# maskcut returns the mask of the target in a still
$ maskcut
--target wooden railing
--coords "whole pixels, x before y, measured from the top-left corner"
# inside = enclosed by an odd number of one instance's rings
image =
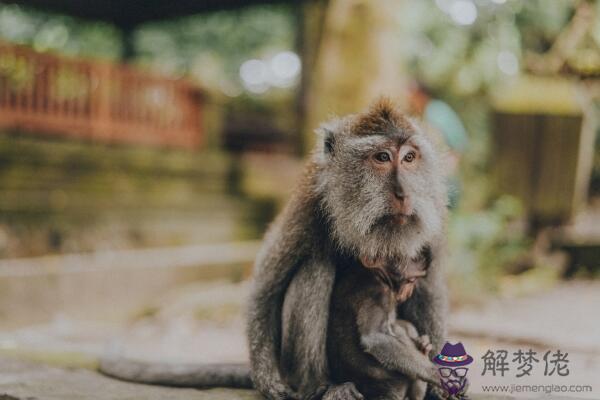
[[[67,136],[103,142],[124,143],[195,148],[200,144],[202,134],[200,125],[201,105],[199,91],[186,81],[164,78],[123,65],[77,59],[38,53],[29,48],[0,42],[0,128],[6,128],[27,131],[37,134]]]

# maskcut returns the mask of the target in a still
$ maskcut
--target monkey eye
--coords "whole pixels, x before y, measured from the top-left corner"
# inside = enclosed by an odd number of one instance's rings
[[[414,151],[410,151],[404,156],[403,161],[410,163],[414,161],[416,157],[416,153]]]
[[[391,157],[389,153],[387,152],[379,152],[374,155],[375,160],[382,163],[391,161]]]

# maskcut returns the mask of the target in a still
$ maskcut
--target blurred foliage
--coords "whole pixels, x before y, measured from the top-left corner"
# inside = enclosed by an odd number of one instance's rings
[[[121,35],[118,29],[109,24],[98,22],[85,22],[66,16],[48,14],[35,11],[11,4],[7,5],[0,2],[0,39],[14,43],[28,45],[41,52],[50,51],[56,51],[64,54],[113,60],[118,59],[121,54]]]
[[[451,215],[449,223],[449,249],[460,249],[460,251],[451,251],[449,262],[449,278],[453,293],[460,293],[454,300],[465,301],[476,299],[482,295],[498,292],[500,288],[501,276],[505,274],[507,267],[512,266],[525,260],[532,244],[531,239],[527,237],[522,221],[523,211],[518,200],[508,196],[503,196],[496,200],[489,209],[473,212],[456,212]]]
[[[470,135],[469,148],[461,160],[461,179],[469,185],[463,185],[460,207],[450,216],[450,248],[455,250],[450,256],[453,284],[472,294],[500,289],[500,278],[509,266],[522,260],[530,250],[532,244],[520,222],[524,214],[515,199],[509,198],[491,199],[489,189],[491,118],[490,94],[493,88],[517,78],[522,67],[524,55],[530,52],[542,53],[548,50],[573,13],[575,2],[566,0],[423,0],[399,2],[397,14],[398,43],[408,66],[401,71],[421,80],[438,97],[448,102],[460,115]],[[234,120],[231,116],[260,116],[281,131],[291,132],[295,125],[294,91],[287,88],[270,90],[264,95],[253,95],[244,91],[239,71],[242,63],[253,58],[266,60],[276,53],[294,48],[296,39],[295,8],[284,5],[266,5],[199,15],[144,25],[134,32],[135,62],[175,77],[189,75],[214,96],[224,125]],[[84,22],[66,16],[48,15],[0,2],[0,39],[33,46],[37,51],[56,51],[72,55],[98,57],[115,60],[122,54],[122,33],[108,24]],[[464,20],[464,9],[475,13],[472,21]],[[456,11],[457,3],[464,7],[462,15]],[[27,73],[24,69],[12,68],[19,73]],[[265,204],[265,214],[270,211],[270,204]],[[594,35],[600,39],[600,28]]]
[[[401,50],[406,60],[409,74],[429,88],[434,96],[447,101],[460,115],[469,133],[470,143],[461,160],[460,173],[463,183],[460,206],[451,215],[449,228],[450,268],[449,279],[456,301],[476,301],[491,293],[505,292],[508,288],[503,283],[514,273],[521,273],[539,262],[533,255],[533,239],[527,236],[522,207],[516,199],[507,197],[495,199],[491,195],[489,175],[491,168],[492,107],[491,94],[498,88],[517,79],[521,73],[524,56],[529,53],[545,53],[573,15],[576,2],[563,0],[425,0],[405,2],[397,17],[399,29],[402,35]],[[471,13],[471,20],[465,20],[465,9]],[[458,15],[456,7],[459,2],[463,12]],[[535,279],[541,287],[545,279]],[[530,272],[519,275],[526,280]],[[534,270],[552,270],[547,267]]]
[[[548,50],[556,37],[569,20],[573,12],[574,2],[565,0],[531,0],[523,1],[509,0],[503,1],[483,0],[465,1],[475,5],[476,18],[471,25],[462,25],[453,18],[452,8],[457,2],[450,0],[427,0],[416,2],[407,2],[398,15],[398,24],[403,33],[403,52],[409,61],[410,70],[427,84],[447,96],[466,96],[486,93],[492,86],[517,74],[518,69],[512,70],[511,56],[515,56],[518,66],[524,54],[529,51],[540,53]]]
[[[265,59],[278,52],[293,49],[295,42],[295,24],[293,8],[289,6],[266,5],[195,15],[178,19],[146,24],[134,31],[135,62],[147,66],[174,77],[186,75],[193,77],[204,89],[236,98],[243,91],[239,75],[240,65],[251,58]],[[63,54],[116,60],[121,57],[123,50],[123,33],[108,23],[84,21],[67,16],[45,13],[12,4],[0,4],[0,38],[13,43],[29,45],[39,52],[55,51]],[[291,96],[294,92],[287,89],[269,90],[269,96]]]
[[[288,50],[294,48],[295,32],[294,16],[290,7],[268,5],[191,16],[172,21],[159,22],[145,25],[136,32],[135,42],[140,62],[154,66],[162,72],[174,75],[189,74],[205,88],[234,97],[242,93],[242,85],[239,75],[240,66],[245,61],[252,58],[264,58],[284,50]]]
[[[467,0],[463,1],[449,0],[425,0],[417,2],[405,2],[403,7],[398,13],[398,26],[402,34],[401,49],[407,61],[409,73],[422,82],[437,96],[447,101],[459,113],[470,135],[471,143],[462,160],[462,174],[465,181],[480,183],[484,187],[478,187],[465,196],[464,205],[477,209],[485,205],[486,195],[486,179],[480,175],[488,172],[491,105],[489,94],[494,88],[515,79],[519,75],[524,54],[531,52],[541,53],[547,51],[573,14],[575,2],[564,0]],[[475,20],[470,24],[460,25],[452,8],[458,3],[475,5]]]
[[[136,62],[174,77],[185,75],[193,79],[210,95],[206,101],[219,104],[217,116],[222,122],[219,140],[222,145],[227,140],[224,136],[234,124],[258,131],[263,127],[280,133],[285,142],[297,128],[294,105],[295,97],[295,85],[283,88],[271,86],[265,93],[256,94],[246,90],[240,75],[240,68],[243,63],[251,59],[267,60],[277,53],[294,49],[296,33],[294,8],[286,5],[265,5],[196,15],[174,20],[146,24],[135,32]]]

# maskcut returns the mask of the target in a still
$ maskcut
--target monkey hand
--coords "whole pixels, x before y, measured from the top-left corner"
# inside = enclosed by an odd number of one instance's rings
[[[327,384],[321,384],[311,393],[302,397],[301,400],[320,400],[322,399],[324,394],[328,389],[331,386]]]
[[[427,356],[432,350],[432,346],[429,335],[422,335],[420,336],[414,340],[417,347],[419,351],[420,351],[425,355]]]
[[[354,384],[350,382],[347,382],[342,384],[330,386],[325,393],[322,398],[322,400],[364,400],[363,396],[356,388]]]
[[[428,384],[428,390],[427,394],[425,398],[427,400],[447,400],[448,398],[448,393],[440,387],[435,386],[430,384],[429,386]]]

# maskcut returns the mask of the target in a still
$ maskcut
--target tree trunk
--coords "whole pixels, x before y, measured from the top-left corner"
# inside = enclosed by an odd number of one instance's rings
[[[319,123],[335,115],[341,115],[358,112],[379,96],[384,95],[397,99],[401,95],[402,85],[402,68],[399,55],[399,33],[396,29],[395,14],[399,8],[399,2],[394,0],[371,1],[367,0],[330,0],[325,10],[321,39],[312,41],[316,58],[305,60],[305,68],[308,68],[304,99],[305,118],[303,131],[305,151],[314,145],[314,130]]]

